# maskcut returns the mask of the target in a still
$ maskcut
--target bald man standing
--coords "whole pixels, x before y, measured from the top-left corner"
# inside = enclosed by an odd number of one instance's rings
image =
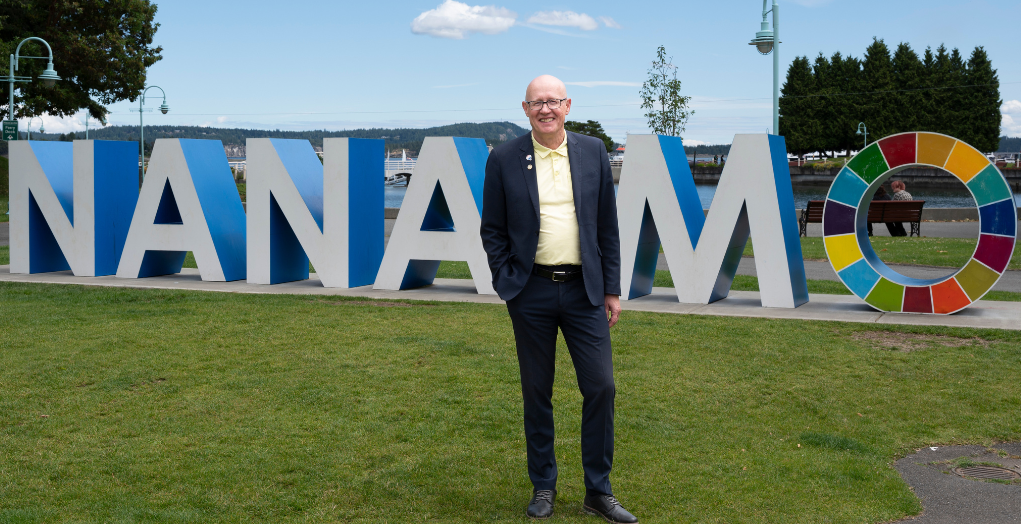
[[[565,131],[564,126],[572,105],[562,81],[545,74],[529,83],[522,107],[531,124],[532,132],[495,148],[488,157],[484,188],[481,233],[497,293],[506,301],[515,334],[523,394],[528,473],[535,491],[525,513],[531,518],[547,518],[553,515],[556,496],[557,468],[554,451],[554,425],[552,403],[557,332],[563,332],[583,397],[581,445],[586,492],[583,509],[612,523],[633,523],[639,521],[622,507],[612,493],[609,477],[613,455],[614,386],[609,328],[617,322],[620,312],[620,252],[614,188],[607,150],[600,139]]]

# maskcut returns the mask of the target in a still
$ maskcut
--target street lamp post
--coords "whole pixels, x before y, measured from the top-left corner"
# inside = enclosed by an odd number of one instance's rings
[[[36,118],[40,119],[40,133],[44,133],[45,131],[44,127],[44,123],[41,117],[37,116],[34,116],[29,119],[27,126],[27,139],[30,140],[31,138],[31,124]]]
[[[9,74],[7,80],[9,84],[9,121],[15,121],[14,100],[14,84],[18,82],[31,82],[33,78],[25,76],[15,76],[14,71],[18,70],[19,58],[44,59],[48,59],[48,64],[46,70],[38,76],[46,87],[52,87],[56,81],[61,79],[53,67],[53,56],[52,49],[46,41],[38,37],[28,37],[21,41],[17,47],[14,53],[10,55],[10,65]],[[23,45],[30,40],[42,42],[46,46],[48,53],[48,57],[24,56],[20,56],[20,50]]]
[[[867,126],[862,122],[860,122],[857,130],[856,135],[864,135],[863,144],[863,150],[867,145]]]
[[[156,88],[160,90],[163,95],[163,103],[159,108],[161,113],[165,114],[169,111],[169,107],[166,102],[166,95],[162,88],[158,86],[146,86],[139,98],[140,105],[138,110],[140,114],[140,148],[141,170],[143,178],[145,173],[144,160],[144,129],[143,116],[145,111],[151,111],[151,109],[148,110],[144,109],[145,93],[150,89]]]
[[[769,0],[763,0],[762,19],[760,28],[755,37],[750,43],[763,55],[773,54],[773,134],[779,135],[779,43],[779,17],[777,0],[773,0],[771,8],[767,10]],[[772,23],[773,29],[769,31],[769,24],[766,18],[771,11],[773,16]]]
[[[85,139],[88,140],[89,138],[89,123],[90,115],[87,109],[86,112],[85,119],[86,135]],[[107,122],[105,118],[100,118],[99,121],[101,127],[106,125]]]

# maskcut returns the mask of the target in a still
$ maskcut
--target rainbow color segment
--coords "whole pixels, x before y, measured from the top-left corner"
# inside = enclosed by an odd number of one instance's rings
[[[962,310],[981,298],[993,287],[1009,264],[1015,244],[1018,217],[1011,188],[999,170],[980,152],[966,143],[945,135],[921,132],[911,132],[889,136],[868,146],[850,160],[831,185],[824,208],[823,227],[824,243],[831,265],[845,285],[856,295],[875,309],[886,312],[949,314]],[[957,177],[971,192],[979,211],[981,233],[973,257],[960,269],[946,277],[935,279],[918,279],[905,276],[888,267],[876,254],[868,237],[866,221],[869,206],[878,187],[898,172],[914,166],[942,168]]]

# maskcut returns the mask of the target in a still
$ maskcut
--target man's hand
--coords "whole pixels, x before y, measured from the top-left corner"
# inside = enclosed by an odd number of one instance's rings
[[[605,311],[609,320],[609,327],[613,327],[619,319],[621,311],[619,296],[615,295],[607,294],[604,301],[605,305]]]

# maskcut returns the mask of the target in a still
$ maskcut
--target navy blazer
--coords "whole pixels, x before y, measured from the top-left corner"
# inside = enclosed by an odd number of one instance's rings
[[[495,289],[503,300],[511,300],[524,288],[532,271],[537,248],[540,225],[539,199],[531,132],[493,149],[486,164],[481,223],[481,239],[487,255]],[[568,150],[576,214],[578,219],[583,277],[588,297],[593,306],[603,305],[605,294],[620,295],[620,247],[614,186],[607,152],[603,141],[589,136],[567,132]]]

